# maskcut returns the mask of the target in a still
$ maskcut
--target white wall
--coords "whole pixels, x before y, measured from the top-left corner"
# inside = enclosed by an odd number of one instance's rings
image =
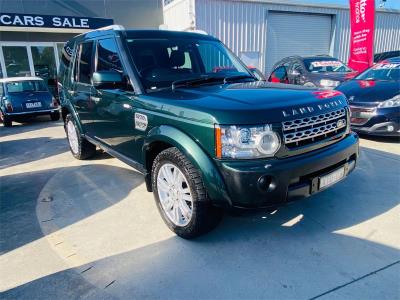
[[[349,50],[350,27],[349,20],[349,10],[340,8],[316,6],[296,5],[274,3],[273,1],[217,0],[175,0],[164,12],[164,22],[176,30],[185,30],[188,26],[188,9],[183,7],[183,3],[187,6],[189,1],[195,1],[195,28],[205,31],[221,40],[240,57],[242,52],[260,52],[260,68],[265,69],[265,62],[269,55],[265,52],[267,40],[267,17],[268,11],[274,11],[306,13],[314,13],[332,15],[332,31],[331,54],[346,62],[348,58]],[[400,11],[388,11],[384,12],[380,10],[376,14],[375,51],[380,52],[400,49]],[[292,30],[301,30],[301,23],[298,28]]]
[[[165,5],[163,10],[164,14],[164,22],[167,26],[167,29],[172,30],[190,30],[195,29],[195,21],[194,0],[176,0],[171,3],[166,5]]]

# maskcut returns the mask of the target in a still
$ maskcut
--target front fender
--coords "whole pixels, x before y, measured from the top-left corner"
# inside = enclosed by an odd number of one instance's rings
[[[205,152],[193,139],[183,132],[173,127],[165,125],[157,127],[150,130],[146,138],[143,148],[143,161],[146,161],[146,154],[152,143],[157,142],[162,142],[167,143],[179,149],[200,172],[209,197],[213,202],[215,204],[221,206],[231,205],[231,201],[229,197],[223,180],[218,169],[209,156]]]

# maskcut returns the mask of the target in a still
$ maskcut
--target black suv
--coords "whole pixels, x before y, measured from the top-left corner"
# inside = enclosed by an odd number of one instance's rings
[[[287,89],[277,85],[256,80],[243,63],[218,40],[210,36],[196,33],[155,30],[151,31],[122,30],[115,26],[77,36],[67,43],[61,63],[60,96],[65,127],[72,154],[76,159],[85,159],[94,154],[97,146],[133,167],[144,175],[148,191],[153,191],[160,214],[170,229],[183,238],[192,238],[213,228],[221,218],[221,208],[230,207],[254,208],[280,206],[292,200],[317,193],[345,178],[355,167],[358,156],[358,137],[349,128],[349,109],[345,96],[337,91],[318,91],[308,88],[293,86]]]
[[[358,73],[351,69],[338,59],[327,55],[322,55],[320,56],[312,56],[308,57],[292,56],[283,59],[274,65],[268,81],[277,83],[281,83],[301,85],[312,87],[319,87],[327,89],[332,89],[336,87],[341,83],[352,78]]]

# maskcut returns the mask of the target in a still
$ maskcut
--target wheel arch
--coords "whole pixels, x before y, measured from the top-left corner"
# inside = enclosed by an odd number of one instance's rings
[[[75,121],[76,125],[78,128],[81,135],[85,133],[84,132],[79,117],[71,105],[62,105],[61,108],[61,115],[65,126],[65,124],[67,115],[69,115],[70,114]]]
[[[217,167],[212,160],[198,144],[188,135],[176,128],[165,125],[150,129],[143,146],[143,161],[147,170],[146,183],[147,187],[151,189],[151,168],[155,157],[162,151],[170,147],[175,147],[179,149],[200,172],[209,197],[213,202],[213,203],[221,206],[232,205],[224,182]]]

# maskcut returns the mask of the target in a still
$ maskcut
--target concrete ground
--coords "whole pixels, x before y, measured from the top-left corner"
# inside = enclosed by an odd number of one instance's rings
[[[1,184],[0,220],[1,224],[0,249],[0,298],[49,299],[89,298],[238,299],[268,298],[273,299],[400,299],[400,144],[391,139],[361,139],[361,156],[357,169],[350,177],[328,190],[270,213],[260,211],[237,216],[225,215],[218,229],[192,242],[175,237],[166,227],[157,213],[152,194],[146,192],[142,177],[123,163],[101,152],[89,161],[77,161],[70,155],[61,123],[49,122],[44,118],[31,123],[8,128],[0,127],[0,168]]]

